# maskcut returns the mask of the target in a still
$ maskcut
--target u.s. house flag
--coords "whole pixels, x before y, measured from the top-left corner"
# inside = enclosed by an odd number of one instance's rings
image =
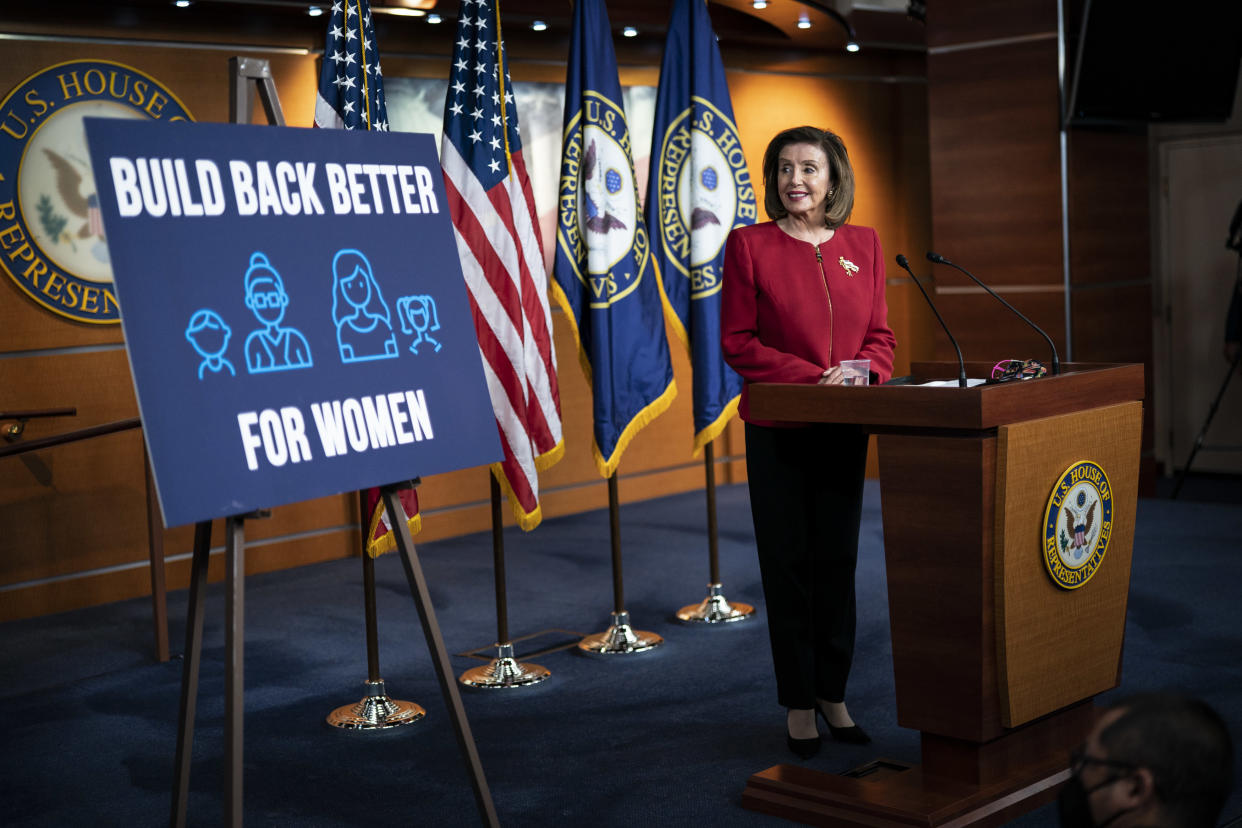
[[[333,3],[328,26],[314,121],[316,127],[388,131],[388,124],[380,61],[373,28],[368,0],[337,0]],[[396,548],[378,487],[363,491],[364,500],[362,520],[369,521],[367,553],[374,557]],[[404,489],[398,496],[407,514],[410,531],[415,534],[422,528],[417,495],[413,489]]]
[[[441,158],[457,247],[470,298],[487,381],[504,452],[504,459],[491,470],[506,492],[518,524],[529,531],[541,521],[537,473],[559,460],[564,449],[546,270],[543,263],[533,195],[522,154],[516,104],[503,52],[497,1],[463,0],[458,15],[458,29],[445,108]]]
[[[626,447],[640,429],[668,408],[676,394],[662,310],[661,290],[643,217],[639,209],[630,138],[625,117],[609,23],[603,0],[579,0],[575,4],[567,81],[559,198],[554,293],[574,330],[581,362],[593,389],[594,459],[601,476],[612,476]]]
[[[724,361],[721,348],[720,299],[725,240],[732,228],[754,224],[757,215],[755,194],[737,132],[722,63],[705,0],[674,0],[668,30],[657,99],[645,214],[668,305],[668,321],[689,352],[693,369],[694,453],[719,436],[736,411],[743,380]]]

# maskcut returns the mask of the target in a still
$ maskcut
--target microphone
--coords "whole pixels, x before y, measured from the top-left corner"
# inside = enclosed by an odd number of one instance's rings
[[[1060,375],[1060,363],[1055,345],[1050,337],[1032,321],[1020,312],[993,290],[964,268],[956,264],[937,253],[929,251],[926,255],[927,259],[934,263],[947,265],[966,275],[989,294],[1014,313],[1044,338],[1052,352],[1052,375]]]
[[[926,291],[910,268],[907,258],[902,254],[897,254],[896,263],[909,274],[918,288],[944,330],[955,350],[959,366],[959,374],[958,383],[959,387],[967,387],[968,385],[962,354],[957,342]]]

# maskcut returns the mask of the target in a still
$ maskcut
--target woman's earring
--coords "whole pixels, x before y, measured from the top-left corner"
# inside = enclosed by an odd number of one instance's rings
[[[829,198],[833,197],[835,190],[830,188],[827,194]]]

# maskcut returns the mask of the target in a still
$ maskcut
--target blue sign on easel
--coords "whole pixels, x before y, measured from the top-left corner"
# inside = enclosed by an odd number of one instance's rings
[[[501,451],[432,135],[87,119],[86,126],[133,377],[166,525],[172,526],[494,462]]]

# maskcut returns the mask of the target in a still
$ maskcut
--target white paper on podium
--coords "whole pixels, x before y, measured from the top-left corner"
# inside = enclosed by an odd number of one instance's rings
[[[921,383],[920,385],[926,387],[960,387],[957,379],[951,380],[940,380]],[[982,378],[967,378],[967,387],[973,387],[987,382]]]

